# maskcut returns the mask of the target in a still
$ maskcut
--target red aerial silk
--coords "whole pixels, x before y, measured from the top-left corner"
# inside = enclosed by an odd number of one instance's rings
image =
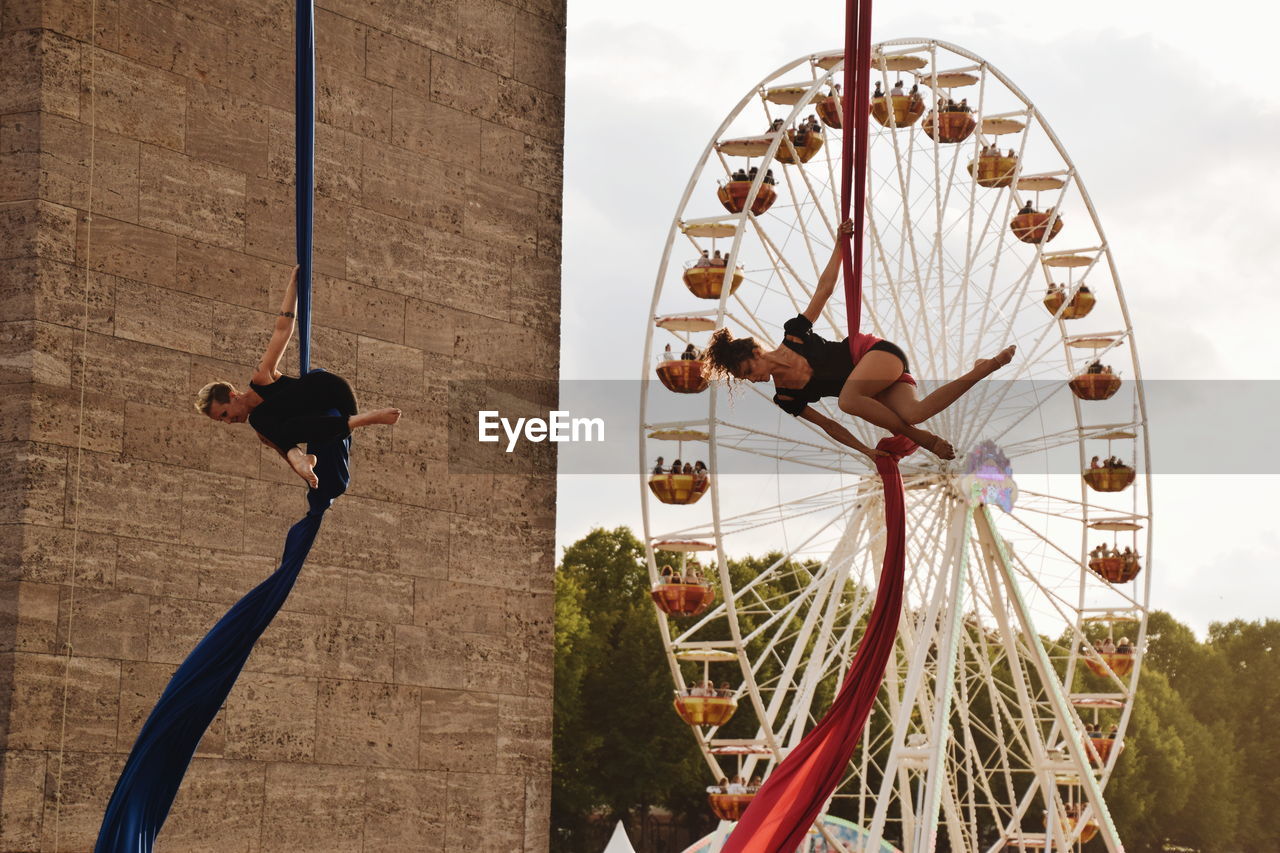
[[[876,599],[865,632],[836,699],[820,721],[770,774],[722,848],[722,853],[792,853],[802,845],[808,831],[844,775],[878,693],[895,641],[902,602],[905,567],[905,507],[898,460],[914,451],[917,446],[904,436],[882,438],[877,447],[892,455],[875,458],[883,485],[886,529],[886,549]],[[856,360],[861,310],[862,246],[867,160],[871,45],[870,38],[871,0],[848,0],[845,55],[841,217],[855,216],[851,252],[847,243],[843,261],[850,343]]]

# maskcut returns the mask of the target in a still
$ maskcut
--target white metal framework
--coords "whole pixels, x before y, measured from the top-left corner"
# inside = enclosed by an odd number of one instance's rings
[[[935,850],[1072,849],[1096,831],[1111,851],[1122,849],[1102,795],[1121,748],[1101,762],[1084,724],[1125,734],[1142,659],[1151,573],[1151,518],[1147,426],[1133,328],[1106,238],[1079,173],[1037,107],[1003,74],[971,51],[933,39],[900,39],[876,45],[881,88],[918,86],[928,110],[942,97],[966,102],[978,129],[960,143],[937,142],[921,126],[871,125],[863,328],[903,347],[924,392],[1012,342],[1019,347],[1014,362],[925,426],[953,442],[961,458],[944,464],[922,450],[903,461],[908,525],[906,596],[896,650],[860,748],[828,809],[867,830],[865,849]],[[697,395],[676,395],[649,381],[642,390],[639,453],[644,528],[653,582],[670,557],[654,551],[655,541],[700,539],[714,544],[715,604],[697,617],[657,616],[678,690],[703,676],[676,654],[693,649],[725,649],[737,662],[710,664],[712,681],[729,681],[740,704],[735,717],[722,727],[691,727],[715,775],[765,775],[823,714],[846,668],[874,595],[883,550],[883,504],[878,480],[866,459],[771,406],[772,386],[743,383],[731,398],[721,383]],[[823,150],[802,166],[776,161],[792,144],[778,131],[753,159],[726,153],[726,141],[768,134],[775,118],[794,129],[843,77],[837,51],[801,57],[764,78],[728,111],[696,165],[680,201],[658,270],[644,358],[647,380],[665,343],[705,345],[707,334],[656,326],[663,316],[704,317],[773,348],[784,322],[803,308],[833,245],[840,169],[839,129],[826,128]],[[707,499],[683,507],[658,503],[644,483],[657,455],[676,456],[676,446],[650,437],[657,427],[681,427],[707,434],[679,449],[710,464],[712,482]],[[964,454],[984,440],[993,440],[1010,460],[1019,493],[1011,512],[972,501]],[[743,286],[715,302],[697,300],[681,283],[681,265],[715,246],[744,268]],[[1114,585],[1088,569],[1088,552],[1101,542],[1138,550],[1145,568],[1135,581]],[[1092,491],[1080,477],[1092,457],[1114,455],[1138,470],[1136,484],[1115,494]],[[1081,401],[1066,384],[1097,357],[1124,380],[1120,392],[1105,402]],[[1038,211],[1052,207],[1064,226],[1052,242],[1024,243],[1011,232],[1011,220],[1028,199]],[[979,186],[966,167],[992,144],[1017,158],[1010,187]],[[1095,309],[1079,320],[1048,311],[1042,301],[1049,283],[1088,287],[1096,297]],[[716,199],[716,185],[748,165],[758,167],[746,213],[727,214]],[[1134,651],[1131,671],[1099,656],[1092,645],[1104,635],[1130,637]],[[831,340],[846,336],[840,288],[816,328]],[[825,402],[822,408],[872,445],[879,434]],[[771,169],[777,201],[759,216],[749,211]],[[773,558],[749,570],[733,567],[732,558],[773,552]],[[768,748],[725,764],[726,745]]]

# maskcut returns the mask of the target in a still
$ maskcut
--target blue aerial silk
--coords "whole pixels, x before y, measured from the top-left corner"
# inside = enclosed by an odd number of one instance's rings
[[[317,459],[318,489],[308,491],[309,511],[288,532],[279,569],[234,605],[205,636],[177,670],[139,734],[107,806],[94,853],[150,853],[201,738],[227,698],[256,643],[288,597],[319,530],[323,515],[349,485],[348,463],[351,438],[341,440],[307,448]],[[310,298],[314,177],[314,10],[312,0],[298,0],[296,12],[296,182],[297,186],[298,320],[300,375],[310,372]]]
[[[139,734],[109,802],[95,847],[95,853],[150,853],[201,738],[227,698],[255,644],[288,597],[319,530],[323,515],[349,483],[348,461],[351,438],[319,446],[308,445],[308,451],[316,455],[320,488],[308,491],[309,512],[288,531],[279,569],[235,604],[204,637],[176,671]]]

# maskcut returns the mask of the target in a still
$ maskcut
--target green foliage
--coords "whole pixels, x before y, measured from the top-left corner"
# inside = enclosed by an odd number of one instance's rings
[[[1272,816],[1280,794],[1280,777],[1272,771],[1280,759],[1280,656],[1280,621],[1215,623],[1204,643],[1167,613],[1155,612],[1149,619],[1144,669],[1122,753],[1106,792],[1109,806],[1128,851],[1280,851],[1280,823]],[[657,805],[695,823],[708,820],[704,788],[711,776],[688,729],[671,708],[672,682],[651,603],[642,543],[626,528],[593,531],[567,549],[556,574],[555,715],[553,734],[553,851],[583,851],[591,817],[641,819]],[[761,597],[788,596],[809,581],[805,566],[793,566],[759,589]],[[735,584],[743,584],[779,558],[772,554],[730,562],[729,570]],[[753,737],[752,714],[739,714],[719,734],[723,737]],[[969,697],[976,716],[991,711],[988,697],[980,690]],[[825,685],[816,707],[826,707],[835,683]],[[996,745],[978,731],[975,740],[982,753]],[[762,617],[747,612],[742,618],[744,629]],[[885,725],[881,714],[870,721],[872,727]],[[1080,672],[1081,690],[1090,676]]]

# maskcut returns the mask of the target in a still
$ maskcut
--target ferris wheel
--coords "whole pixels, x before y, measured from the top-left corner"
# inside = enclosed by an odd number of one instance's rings
[[[903,39],[876,44],[868,174],[863,329],[903,346],[924,391],[1012,342],[1019,347],[1013,363],[926,425],[955,445],[957,458],[946,463],[920,451],[902,461],[908,524],[905,599],[896,648],[864,737],[812,838],[813,849],[1069,850],[1099,835],[1109,850],[1121,849],[1103,792],[1122,751],[1143,655],[1150,585],[1151,510],[1147,428],[1134,331],[1110,248],[1079,173],[1039,109],[1009,78],[973,52],[937,40]],[[675,684],[675,709],[691,726],[713,779],[729,783],[709,796],[717,816],[732,822],[750,802],[753,779],[767,775],[822,715],[849,663],[874,597],[884,544],[882,488],[867,460],[771,405],[771,385],[707,386],[698,356],[710,330],[726,327],[771,349],[780,342],[782,324],[803,309],[834,242],[838,207],[842,53],[803,56],[767,76],[731,107],[694,168],[675,215],[658,271],[645,349],[639,447],[644,531],[658,620]],[[846,336],[840,292],[814,328],[830,340]],[[877,431],[844,415],[827,399],[825,410],[873,446]],[[774,557],[743,567],[730,559],[770,552]]]

